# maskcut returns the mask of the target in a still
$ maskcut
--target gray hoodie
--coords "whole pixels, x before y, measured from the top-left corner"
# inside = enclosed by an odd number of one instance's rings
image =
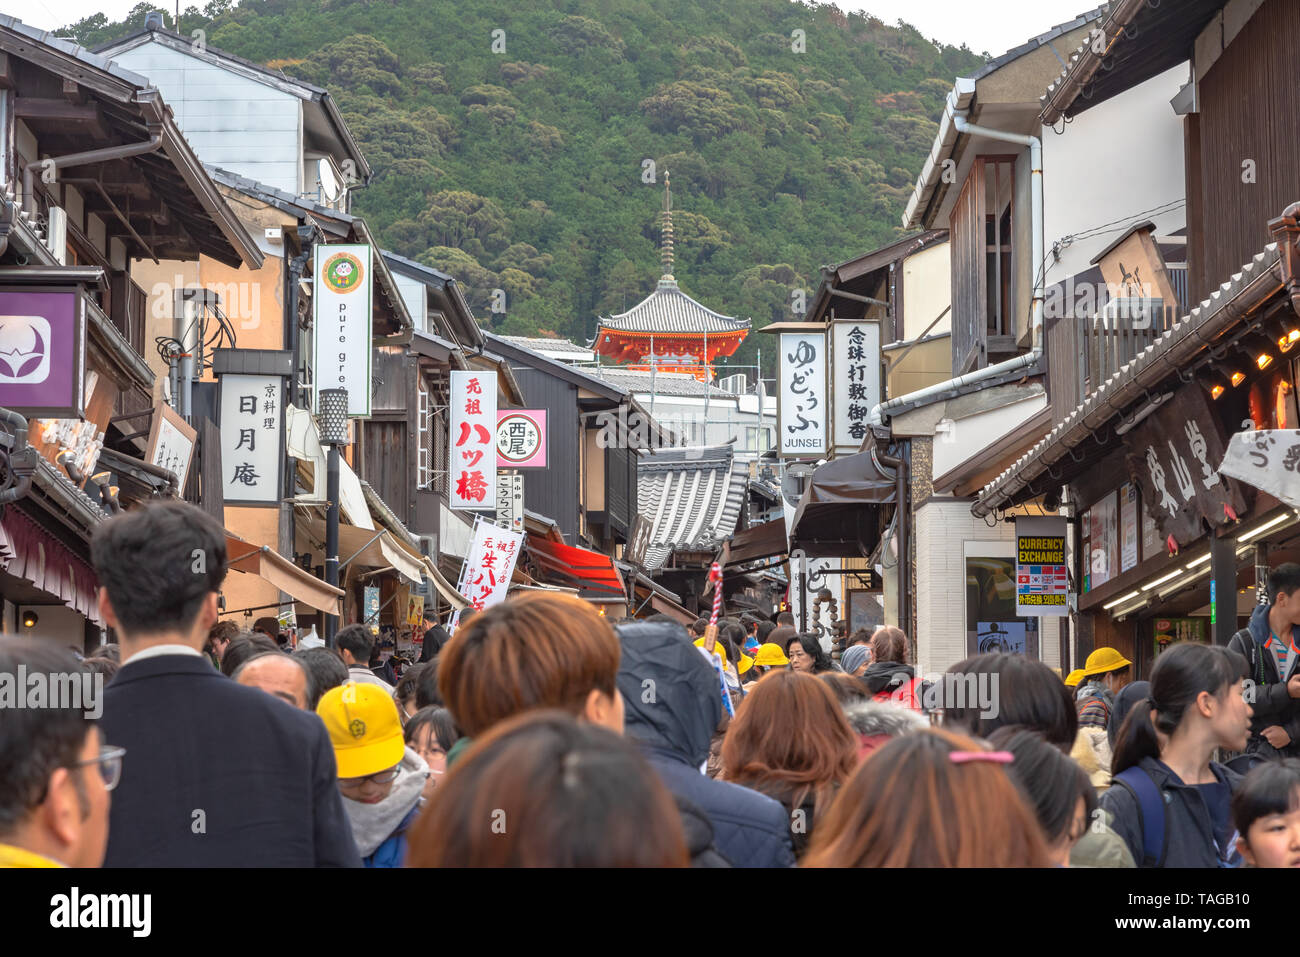
[[[405,750],[398,774],[388,795],[377,804],[367,804],[344,797],[343,804],[351,825],[353,837],[361,858],[368,857],[394,832],[405,817],[418,805],[428,774],[428,765],[409,745]]]

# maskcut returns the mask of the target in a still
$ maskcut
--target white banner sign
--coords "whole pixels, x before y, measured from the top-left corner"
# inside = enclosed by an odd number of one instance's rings
[[[779,412],[780,454],[784,456],[813,457],[824,455],[827,449],[828,398],[827,393],[826,338],[823,333],[780,333]]]
[[[524,533],[504,529],[480,517],[476,522],[473,536],[456,590],[471,602],[473,608],[480,609],[505,601],[511,579],[524,539]]]
[[[1300,430],[1261,430],[1240,432],[1232,435],[1218,471],[1221,475],[1241,481],[1271,495],[1284,504],[1293,507],[1300,507]]]
[[[524,527],[524,506],[523,473],[512,469],[500,469],[497,474],[497,483],[496,520],[501,527],[521,532]]]
[[[221,377],[219,422],[224,501],[228,504],[273,504],[281,500],[280,467],[284,457],[282,388],[284,379],[277,375],[226,374]]]
[[[855,322],[835,321],[832,326],[834,385],[834,444],[837,449],[856,451],[860,448],[867,432],[867,421],[870,411],[882,401],[881,382],[881,332],[879,323],[870,321]]]
[[[449,437],[450,507],[459,509],[492,510],[496,508],[495,496],[497,484],[497,372],[453,370],[450,374],[450,432]]]
[[[314,247],[313,293],[314,315],[313,344],[313,399],[321,389],[347,388],[350,416],[366,417],[370,416],[372,343],[372,247],[367,244],[321,244]]]

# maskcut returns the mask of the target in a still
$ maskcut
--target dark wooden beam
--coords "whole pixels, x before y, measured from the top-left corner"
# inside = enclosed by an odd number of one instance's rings
[[[15,84],[11,65],[9,57],[7,53],[0,52],[0,89],[12,89]]]
[[[62,87],[65,98],[74,103],[79,104],[84,104],[87,100],[87,94],[80,86],[75,79],[64,77],[62,83]]]
[[[29,120],[55,120],[66,123],[99,123],[103,120],[98,106],[93,104],[80,104],[61,99],[16,96],[14,102],[15,116],[20,119]]]

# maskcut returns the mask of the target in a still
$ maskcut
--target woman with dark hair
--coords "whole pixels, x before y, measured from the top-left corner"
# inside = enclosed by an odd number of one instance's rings
[[[408,867],[685,867],[688,862],[680,815],[672,797],[644,758],[617,734],[559,711],[549,710],[521,714],[495,725],[478,739],[435,790],[433,798],[410,832]]]
[[[1102,806],[1113,815],[1113,825],[1141,867],[1234,867],[1240,865],[1230,810],[1231,796],[1242,776],[1211,760],[1217,747],[1241,752],[1248,741],[1252,709],[1242,696],[1242,683],[1248,667],[1243,657],[1223,647],[1182,642],[1161,653],[1150,675],[1150,695],[1130,711],[1118,733],[1113,766],[1113,785],[1101,798]]]
[[[1047,742],[1069,754],[1077,737],[1078,717],[1070,691],[1056,674],[1042,662],[1015,653],[993,652],[968,658],[949,669],[944,678],[943,728],[987,739],[999,727],[1017,725],[1041,732]]]
[[[1237,849],[1249,866],[1263,868],[1300,867],[1300,760],[1288,758],[1278,761],[1267,761],[1253,768],[1246,776],[1233,796],[1232,807],[1234,823],[1238,832]]]
[[[1009,752],[993,752],[971,738],[939,730],[928,729],[890,740],[864,761],[843,788],[819,827],[803,865],[811,867],[1049,867],[1054,863],[1037,820],[1005,768],[1014,758]]]
[[[230,640],[221,659],[221,671],[226,677],[230,677],[238,667],[251,658],[266,653],[283,653],[275,641],[261,632],[242,632],[237,636]]]
[[[997,730],[988,740],[994,748],[1011,753],[1016,760],[1007,765],[1008,771],[1021,789],[1043,830],[1053,861],[1062,867],[1069,866],[1072,849],[1084,834],[1097,806],[1097,798],[1089,778],[1075,761],[1047,742],[1039,732],[1008,726]]]
[[[722,751],[723,779],[757,790],[783,803],[790,816],[796,858],[806,850],[818,815],[825,814],[838,788],[857,766],[857,740],[835,696],[823,682],[807,674],[779,670],[757,682],[726,733]]]
[[[876,701],[889,702],[918,711],[922,710],[922,691],[920,681],[910,660],[910,644],[904,632],[895,626],[882,626],[872,635],[870,647],[871,659],[862,676],[862,680],[874,696]]]
[[[785,649],[793,671],[816,675],[837,670],[827,651],[823,651],[818,634],[805,632],[792,634],[785,640]]]
[[[419,710],[409,718],[403,729],[405,743],[424,759],[429,769],[429,776],[426,782],[423,795],[426,800],[430,798],[446,770],[446,756],[459,737],[450,711],[442,707],[430,706]]]

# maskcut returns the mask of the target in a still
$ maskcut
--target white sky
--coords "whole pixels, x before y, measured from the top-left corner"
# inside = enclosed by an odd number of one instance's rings
[[[977,53],[987,51],[995,56],[1097,5],[1089,0],[996,0],[992,3],[975,0],[838,0],[840,8],[847,11],[865,11],[892,25],[902,18],[915,26],[924,36],[954,45],[964,42]],[[0,0],[0,11],[42,29],[52,29],[102,11],[112,20],[118,20],[128,12],[139,0],[25,0],[20,5],[11,0]],[[170,11],[175,9],[175,0],[159,0],[158,7]],[[181,0],[181,8],[203,5],[197,0]]]

